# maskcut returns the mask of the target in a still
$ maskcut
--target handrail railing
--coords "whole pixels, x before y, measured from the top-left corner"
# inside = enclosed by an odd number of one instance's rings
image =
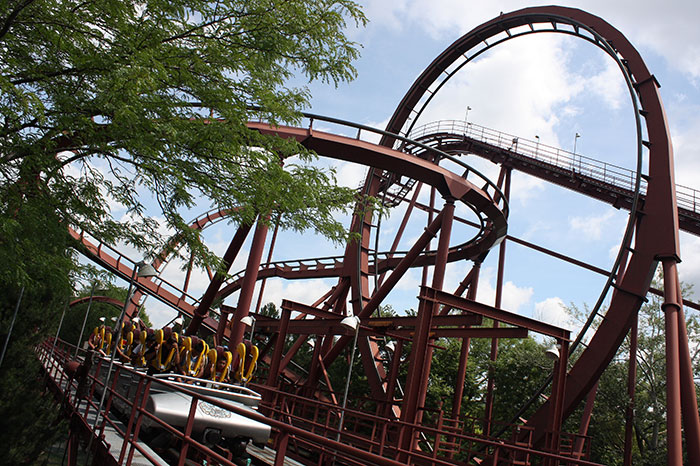
[[[139,430],[145,420],[173,436],[180,446],[179,464],[184,464],[189,452],[196,452],[196,457],[207,462],[232,466],[236,464],[230,455],[226,456],[226,451],[200,443],[191,433],[198,405],[204,403],[270,426],[275,438],[276,462],[287,455],[287,439],[292,438],[306,443],[319,451],[331,452],[342,461],[350,461],[359,464],[373,464],[391,466],[400,466],[399,462],[315,434],[236,405],[229,402],[184,388],[182,384],[175,384],[149,376],[126,365],[117,365],[115,371],[127,371],[138,384],[137,393],[125,396],[115,390],[118,375],[114,375],[106,388],[100,373],[103,368],[101,363],[89,374],[90,394],[94,396],[96,387],[109,393],[99,425],[91,426],[87,419],[89,413],[97,407],[89,395],[85,406],[75,397],[79,383],[66,371],[66,364],[76,349],[73,345],[51,339],[43,342],[36,347],[36,352],[61,400],[71,407],[71,412],[95,435],[96,446],[111,447],[99,441],[107,425],[121,436],[123,445],[111,445],[120,449],[119,464],[131,464],[134,450],[138,450],[152,464],[162,464],[147,451],[139,437]],[[146,409],[151,383],[156,383],[160,386],[185,395],[191,398],[189,413],[185,426],[182,430],[173,427],[157,417]],[[113,399],[121,404],[121,415],[130,418],[124,425],[117,424],[110,417],[110,410],[116,409]]]
[[[621,166],[609,163],[566,150],[472,123],[460,120],[440,120],[428,123],[413,130],[410,134],[410,138],[420,140],[429,136],[444,135],[455,135],[462,136],[510,151],[533,160],[544,162],[575,173],[589,177],[606,184],[628,191],[634,191],[635,171]],[[700,215],[700,191],[680,184],[676,184],[677,206]],[[646,193],[647,181],[642,179],[641,192]]]

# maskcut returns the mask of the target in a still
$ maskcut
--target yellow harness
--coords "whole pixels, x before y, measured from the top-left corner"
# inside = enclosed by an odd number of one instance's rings
[[[226,359],[226,365],[217,378],[217,358],[218,354],[216,348],[209,349],[208,356],[209,360],[211,363],[211,380],[213,381],[222,382],[227,376],[230,369],[231,364],[233,356],[231,352],[227,351],[224,352],[224,356]]]
[[[139,339],[140,349],[139,353],[133,355],[133,347],[131,355],[135,366],[139,367],[143,367],[145,364],[144,355],[146,351],[146,341],[148,334],[147,330],[142,330],[139,334]]]
[[[183,347],[180,352],[180,362],[184,361],[184,371],[186,376],[195,376],[199,371],[206,357],[206,355],[209,349],[207,344],[203,341],[203,346],[201,352],[193,358],[192,338],[190,337],[184,337],[182,345]],[[194,358],[194,367],[192,367],[193,363]]]
[[[242,342],[237,345],[237,352],[239,356],[239,363],[238,368],[235,374],[236,379],[244,383],[248,382],[250,379],[257,366],[257,362],[259,354],[257,346],[250,344],[250,361],[246,369],[246,359],[247,347],[246,343]]]
[[[164,334],[163,329],[158,329],[155,334],[156,342],[159,346],[156,357],[152,362],[152,366],[156,369],[162,371],[167,370],[170,366],[175,353],[175,347],[173,346],[169,352],[164,362],[163,361],[163,350]]]

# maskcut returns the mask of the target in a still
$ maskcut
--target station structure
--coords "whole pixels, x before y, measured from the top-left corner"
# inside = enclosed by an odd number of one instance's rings
[[[270,444],[251,456],[260,464],[301,464],[385,465],[510,464],[591,465],[587,429],[595,404],[597,382],[627,336],[631,337],[630,380],[635,381],[635,338],[637,314],[649,292],[662,295],[666,337],[668,465],[700,464],[700,425],[683,306],[698,307],[682,298],[676,267],[680,260],[679,229],[700,235],[700,212],[696,191],[675,185],[672,145],[656,78],[624,35],[602,19],[577,9],[548,6],[528,8],[502,15],[473,29],[448,47],[418,77],[396,109],[384,131],[316,115],[306,115],[304,127],[272,126],[264,122],[250,122],[250,130],[294,139],[323,157],[366,165],[368,173],[358,197],[373,196],[390,209],[405,205],[405,214],[389,250],[376,250],[377,218],[360,206],[349,228],[360,239],[350,242],[341,256],[273,261],[276,229],[270,242],[267,224],[239,225],[222,260],[229,268],[252,233],[252,243],[245,270],[237,274],[211,273],[209,287],[201,297],[188,294],[191,264],[181,285],[135,275],[136,262],[88,232],[70,231],[89,258],[116,275],[137,284],[126,314],[134,318],[143,295],[150,295],[191,318],[187,334],[216,334],[219,341],[240,342],[247,330],[241,319],[256,317],[255,333],[269,337],[260,353],[258,376],[248,386],[263,396],[258,413],[239,412],[271,427]],[[452,77],[487,50],[521,36],[543,33],[567,34],[592,43],[613,58],[625,80],[635,110],[638,145],[636,169],[630,170],[463,121],[441,121],[414,128],[430,101]],[[80,388],[69,362],[74,350],[62,344],[46,343],[37,349],[49,375],[48,382],[71,412],[68,464],[75,464],[81,444],[90,443],[97,464],[240,464],[231,452],[204,444],[192,436],[192,421],[183,429],[170,428],[177,450],[172,461],[138,436],[152,378],[134,374],[136,391],[128,398],[113,393],[100,408],[92,397],[99,378]],[[627,227],[613,268],[606,270],[508,234],[510,183],[514,169],[630,212]],[[510,312],[502,307],[507,244],[515,243],[603,276],[606,282],[582,332],[574,336],[567,330]],[[493,422],[495,384],[490,376],[481,420],[467,420],[460,416],[470,339],[485,338],[492,342],[491,359],[496,359],[499,338],[524,338],[535,333],[557,341],[553,373],[538,393],[524,394],[523,407],[514,407],[514,421],[506,426]],[[313,304],[283,300],[279,319],[263,316],[253,302],[256,286],[260,296],[268,278],[285,279],[337,279]],[[454,395],[437,410],[424,409],[436,338],[460,339],[462,350]],[[415,316],[382,316],[376,312],[412,268],[423,269],[426,279],[416,291],[420,303]],[[340,387],[330,387],[329,369],[356,350],[366,379],[366,399],[343,399]],[[495,303],[476,300],[481,265],[489,254],[498,255]],[[428,223],[408,251],[397,250],[407,225],[416,211],[427,212]],[[460,260],[472,267],[455,291],[444,289],[446,265]],[[497,179],[492,181],[464,162],[463,153],[483,157],[500,167]],[[226,210],[206,212],[190,225],[201,230],[227,217]],[[358,135],[354,138],[317,130],[319,123],[342,125]],[[191,415],[202,402],[235,412],[240,409],[192,394]],[[307,367],[298,367],[294,356],[311,341],[315,344]],[[581,405],[586,406],[574,432],[564,432],[563,424]],[[130,414],[119,421],[108,412],[120,396]],[[649,289],[658,264],[663,268],[663,291]],[[624,462],[630,465],[632,429],[628,421]],[[238,292],[236,306],[221,305],[215,314],[210,308]],[[468,239],[450,234],[457,224],[474,232]],[[340,323],[349,316],[357,317],[358,328],[350,332]],[[164,253],[151,263],[158,270],[170,259]],[[418,202],[420,190],[430,190],[430,204]],[[460,204],[474,214],[467,219],[455,214]],[[379,143],[365,141],[368,133],[378,134]],[[408,358],[393,357],[410,345]],[[398,383],[399,373],[406,373],[404,385]],[[633,401],[635,386],[627,387]],[[494,326],[480,325],[485,318]]]

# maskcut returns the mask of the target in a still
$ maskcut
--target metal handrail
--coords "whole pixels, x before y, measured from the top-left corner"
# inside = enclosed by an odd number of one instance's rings
[[[628,191],[634,191],[636,172],[630,169],[535,141],[473,123],[460,120],[438,120],[421,126],[413,130],[410,134],[410,138],[420,140],[431,136],[436,137],[440,135],[465,137],[507,150],[534,160],[539,161],[592,178],[597,181]],[[700,191],[684,185],[676,184],[677,206],[700,215]],[[647,181],[642,177],[641,192],[645,195],[647,187]]]

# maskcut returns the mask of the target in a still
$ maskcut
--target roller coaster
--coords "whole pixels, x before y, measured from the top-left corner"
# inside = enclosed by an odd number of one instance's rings
[[[49,384],[71,413],[68,464],[76,464],[80,444],[89,443],[96,464],[340,464],[344,465],[551,464],[589,465],[587,427],[594,408],[597,382],[632,329],[648,291],[662,294],[666,329],[668,465],[700,464],[700,425],[683,306],[698,307],[682,299],[676,266],[680,260],[679,229],[700,235],[700,209],[697,191],[674,184],[673,153],[657,80],[625,36],[602,19],[577,9],[547,5],[505,13],[473,29],[448,47],[422,72],[400,102],[384,131],[323,116],[307,114],[304,127],[289,127],[251,121],[249,130],[295,140],[323,157],[357,163],[369,168],[359,194],[379,199],[387,209],[406,209],[389,251],[379,251],[376,238],[381,226],[367,209],[357,208],[349,227],[360,239],[349,243],[341,256],[273,261],[276,230],[263,261],[269,227],[263,222],[238,227],[222,260],[229,269],[253,229],[253,236],[245,270],[231,275],[212,273],[207,291],[197,298],[188,292],[191,262],[181,285],[155,278],[134,278],[136,262],[86,231],[70,231],[88,258],[121,278],[134,280],[137,288],[126,308],[127,319],[134,318],[145,294],[192,318],[186,334],[210,335],[234,348],[246,333],[245,317],[255,317],[255,332],[268,337],[253,381],[247,385],[257,409],[224,395],[226,386],[209,390],[148,375],[120,364],[108,371],[104,357],[88,368],[87,355],[70,364],[73,349],[61,342],[45,342],[36,349],[47,371]],[[463,121],[441,121],[414,127],[428,105],[450,79],[486,51],[513,39],[542,32],[564,34],[584,40],[606,52],[617,64],[630,92],[637,132],[636,168],[631,170]],[[519,171],[630,212],[614,265],[608,271],[508,234],[511,172]],[[502,309],[506,246],[513,242],[604,277],[606,283],[579,334]],[[516,413],[510,425],[494,423],[494,379],[489,377],[483,418],[475,422],[460,418],[470,338],[487,338],[496,349],[500,338],[524,338],[533,332],[556,340],[555,365],[546,384]],[[453,398],[436,412],[424,409],[436,338],[460,339],[463,347]],[[312,304],[283,300],[279,318],[265,317],[253,303],[256,287],[260,296],[269,278],[285,280],[335,279]],[[358,349],[366,382],[367,400],[342,400],[330,389],[329,370],[348,352],[353,359]],[[267,446],[232,447],[202,432],[216,426],[202,425],[202,416],[228,418],[235,415],[249,420],[270,435],[243,435]],[[416,316],[383,316],[377,311],[413,267],[424,272]],[[495,303],[476,300],[481,265],[490,253],[498,256]],[[427,212],[428,224],[407,251],[397,250],[415,211]],[[453,292],[444,289],[447,263],[468,263],[471,269]],[[178,397],[179,425],[157,411],[153,401],[163,394]],[[500,167],[496,182],[465,162],[464,154],[479,156]],[[192,221],[191,228],[204,229],[227,217],[227,211],[213,210]],[[563,423],[582,403],[586,407],[577,432],[563,432]],[[295,363],[295,356],[313,340],[312,357],[305,368]],[[649,289],[657,265],[663,268],[664,291]],[[343,126],[355,138],[318,130],[319,124]],[[211,307],[238,292],[237,306]],[[470,237],[451,235],[454,225],[470,229]],[[151,265],[160,270],[170,257],[164,252]],[[417,201],[423,188],[431,192],[429,205]],[[407,359],[398,358],[404,345],[411,345]],[[369,133],[380,139],[376,144],[366,140]],[[403,385],[398,383],[400,371],[406,374]],[[95,401],[106,393],[105,406]],[[479,326],[487,318],[494,326]],[[348,331],[347,318],[356,322]]]

